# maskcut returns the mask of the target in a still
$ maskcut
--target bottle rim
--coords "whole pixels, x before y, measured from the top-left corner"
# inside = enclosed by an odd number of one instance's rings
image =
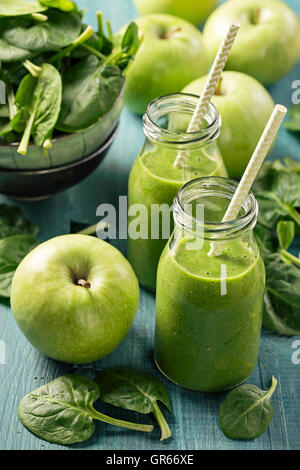
[[[194,143],[202,143],[207,144],[215,141],[218,137],[220,133],[222,120],[220,115],[213,103],[209,103],[208,109],[203,120],[207,122],[207,126],[199,131],[189,132],[179,132],[172,130],[165,129],[157,124],[158,119],[172,112],[180,113],[191,113],[191,118],[199,100],[199,96],[193,94],[183,93],[174,93],[165,95],[159,97],[150,102],[143,117],[144,132],[150,140],[171,145],[179,145],[183,146],[190,145]]]
[[[256,224],[258,215],[258,204],[256,199],[252,192],[249,193],[242,207],[243,213],[234,220],[226,222],[205,221],[204,219],[193,217],[186,209],[187,204],[192,202],[193,199],[203,196],[213,196],[224,197],[230,201],[238,185],[237,181],[232,179],[214,176],[215,177],[203,177],[195,179],[184,184],[178,192],[174,200],[173,209],[173,215],[175,223],[183,229],[197,236],[197,232],[206,238],[213,239],[223,239],[234,238],[254,228]]]

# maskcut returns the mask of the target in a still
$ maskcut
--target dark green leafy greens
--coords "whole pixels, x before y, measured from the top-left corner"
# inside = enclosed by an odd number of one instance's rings
[[[285,123],[285,127],[289,130],[295,132],[300,132],[300,104],[298,104],[291,107],[288,114],[290,119],[289,120],[289,121]]]
[[[279,334],[290,336],[300,334],[300,259],[295,256],[288,251],[295,237],[295,232],[300,229],[300,218],[298,210],[300,206],[300,164],[289,158],[285,158],[283,163],[278,160],[272,163],[265,163],[253,189],[259,203],[259,220],[255,231],[266,268],[266,289],[264,299],[264,309],[263,326]]]
[[[45,385],[42,386],[25,396],[20,402],[18,409],[18,416],[23,425],[37,436],[49,442],[63,445],[67,445],[85,441],[93,435],[94,431],[94,420],[101,421],[112,425],[143,432],[151,432],[154,426],[133,423],[112,418],[101,413],[96,410],[93,405],[98,398],[100,393],[98,384],[86,378],[73,374],[62,376]]]
[[[36,236],[38,232],[38,227],[30,221],[26,219],[22,211],[17,207],[13,206],[9,206],[5,204],[0,204],[0,239],[14,235],[25,234]]]
[[[22,212],[19,208],[1,204],[0,207],[0,302],[6,303],[10,296],[10,290],[12,278],[17,267],[24,257],[28,253],[36,246],[38,245],[38,241],[35,237],[39,229],[32,223],[25,218]]]
[[[136,411],[144,414],[153,413],[161,429],[161,440],[171,437],[171,431],[159,407],[157,402],[160,401],[171,411],[171,405],[167,389],[164,384],[155,377],[153,375],[127,367],[114,367],[116,368],[107,369],[99,373],[95,379],[100,387],[100,396],[101,400],[112,405],[123,408]]]
[[[219,416],[221,429],[226,436],[231,439],[255,439],[264,433],[267,429],[273,417],[273,405],[271,399],[277,385],[276,377],[272,377],[272,383],[269,391],[264,391],[253,385],[245,384],[229,392],[221,406]]]
[[[25,15],[42,12],[48,8],[36,1],[26,1],[26,2],[18,0],[1,0],[0,5],[0,17],[2,16],[7,17],[12,16]]]
[[[44,4],[39,11],[34,11],[34,5],[25,7],[24,3],[10,1],[8,14],[0,17],[0,80],[4,81],[9,94],[9,114],[4,116],[0,106],[0,144],[15,142],[22,142],[19,148],[20,154],[26,154],[29,141],[46,149],[51,148],[51,138],[63,132],[81,132],[97,122],[100,118],[112,108],[124,88],[126,68],[134,58],[140,44],[138,29],[134,22],[130,24],[121,39],[114,39],[109,22],[106,23],[108,32],[104,31],[102,16],[101,12],[97,12],[98,31],[94,32],[91,26],[85,25],[75,3],[69,0],[40,0]],[[42,91],[44,99],[39,99]],[[26,76],[27,71],[31,74]]]
[[[119,68],[111,65],[102,65],[97,57],[90,55],[70,69],[64,77],[62,105],[61,111],[57,125],[58,129],[65,132],[75,132],[88,127],[94,123],[111,108],[111,103],[116,101],[124,84],[124,79]]]
[[[39,53],[49,51],[54,51],[67,46],[73,42],[81,32],[81,20],[79,15],[73,12],[67,13],[55,9],[47,10],[47,16],[48,20],[44,22],[38,22],[30,17],[20,17],[5,19],[1,19],[1,38],[12,46],[30,51],[32,53]]]
[[[12,279],[15,272],[19,264],[25,256],[27,254],[38,245],[37,239],[31,235],[16,235],[3,238],[0,242],[0,297],[9,298]]]
[[[265,164],[261,173],[253,188],[254,193],[258,201],[260,210],[259,217],[259,223],[270,229],[275,229],[278,221],[284,219],[293,220],[300,230],[300,215],[296,208],[300,208],[300,177],[299,179],[300,164],[296,165],[292,165],[289,158],[284,166],[278,162]]]

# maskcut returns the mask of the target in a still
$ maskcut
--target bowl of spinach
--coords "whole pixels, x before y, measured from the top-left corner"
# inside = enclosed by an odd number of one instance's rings
[[[30,2],[6,0],[0,4],[0,84],[5,91],[2,105],[0,93],[0,169],[9,170],[40,170],[54,168],[81,160],[97,151],[105,142],[116,127],[122,109],[127,67],[134,58],[140,43],[138,29],[135,23],[130,23],[121,40],[116,41],[108,21],[106,33],[104,30],[101,12],[97,12],[97,32],[83,22],[83,14],[71,0],[43,0]]]

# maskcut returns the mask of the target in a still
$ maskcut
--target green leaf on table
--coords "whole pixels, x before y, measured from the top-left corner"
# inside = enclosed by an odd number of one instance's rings
[[[12,279],[16,269],[25,256],[34,248],[38,245],[37,239],[31,235],[15,235],[4,238],[0,240],[0,297],[4,297],[9,298]]]
[[[55,126],[61,109],[62,89],[61,77],[57,69],[49,64],[43,64],[38,79],[29,74],[25,76],[21,83],[16,95],[16,103],[20,109],[11,124],[14,130],[18,132],[24,132],[18,151],[23,154],[26,154],[30,138],[32,135],[35,144],[39,146],[43,145],[46,140],[51,138]]]
[[[229,392],[221,406],[219,416],[221,429],[226,436],[231,439],[255,439],[264,433],[267,429],[273,417],[273,405],[271,399],[277,385],[277,380],[272,376],[272,383],[269,391],[264,391],[253,385],[245,384]]]
[[[21,209],[15,206],[9,206],[5,204],[0,204],[0,239],[14,235],[23,234],[28,234],[34,236],[36,236],[38,232],[38,227],[30,221],[26,219]]]
[[[277,253],[264,256],[266,272],[266,287],[264,301],[264,307],[263,326],[279,334],[289,336],[300,334],[300,269],[292,263],[288,264],[284,261],[281,254]]]
[[[132,423],[112,418],[101,413],[96,410],[93,405],[95,401],[99,398],[99,386],[94,382],[86,378],[73,374],[59,377],[51,382],[40,387],[27,395],[20,401],[18,409],[18,417],[24,426],[37,436],[49,442],[63,445],[67,445],[85,441],[93,435],[94,431],[94,419],[117,426],[144,432],[152,432],[153,426]]]
[[[284,250],[287,250],[293,241],[295,236],[295,223],[292,221],[280,221],[277,225],[277,235],[279,243],[280,248]]]
[[[47,8],[40,3],[36,1],[31,1],[9,0],[1,0],[0,5],[0,17],[3,16],[5,17],[23,15],[28,15],[34,13],[39,13],[45,11]]]
[[[298,165],[293,166],[289,166],[286,170],[280,169],[274,164],[264,165],[253,187],[253,191],[258,201],[259,207],[259,223],[270,229],[275,229],[279,221],[283,219],[293,220],[300,230],[300,215],[297,210],[300,206],[300,180],[298,172]]]
[[[77,7],[75,3],[73,1],[69,0],[39,0],[39,3],[43,5],[44,6],[58,9],[67,12],[73,11],[77,11]]]
[[[161,401],[171,412],[171,405],[167,389],[164,384],[153,375],[128,367],[115,367],[104,370],[97,375],[95,381],[100,385],[100,399],[105,402],[121,408],[132,410],[144,414],[153,413],[161,429],[161,440],[171,437],[171,432],[167,423],[156,402]]]
[[[109,65],[102,65],[98,59],[94,56],[90,55],[71,68],[63,78],[63,90],[61,111],[56,128],[64,132],[76,132],[89,127],[97,121],[102,116],[112,108],[122,89],[125,80],[118,67]]]
[[[284,125],[288,130],[295,132],[300,132],[300,104],[296,104],[298,105],[295,105],[290,108],[288,113],[289,119]]]
[[[81,20],[78,14],[73,12],[69,13],[60,11],[55,9],[50,9],[47,13],[48,20],[44,22],[37,22],[30,17],[22,17],[3,19],[1,21],[1,29],[0,38],[10,45],[20,49],[24,49],[31,52],[38,53],[49,51],[55,51],[70,45],[79,35],[81,31]],[[3,61],[9,61],[7,58]]]

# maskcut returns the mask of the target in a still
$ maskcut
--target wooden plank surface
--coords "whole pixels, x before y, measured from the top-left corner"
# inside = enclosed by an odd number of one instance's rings
[[[97,424],[94,437],[85,443],[70,447],[77,449],[163,449],[300,449],[300,365],[292,364],[293,344],[298,338],[282,338],[264,331],[261,344],[259,364],[249,381],[263,388],[268,388],[272,374],[278,378],[279,385],[274,397],[274,418],[268,431],[258,439],[247,442],[231,441],[222,434],[218,425],[218,410],[224,395],[213,395],[190,392],[175,386],[166,381],[172,399],[173,415],[165,412],[173,432],[173,439],[160,443],[158,430],[148,435],[117,429],[105,424]],[[6,364],[0,364],[0,449],[62,449],[63,447],[44,442],[27,431],[18,420],[16,412],[19,400],[28,392],[64,373],[77,370],[91,378],[95,370],[115,365],[129,365],[152,372],[161,378],[153,363],[152,355],[155,302],[153,295],[142,291],[140,308],[131,332],[119,348],[102,361],[79,369],[46,358],[37,352],[26,340],[17,328],[9,308],[0,305],[0,340],[6,344]],[[39,225],[41,241],[70,231],[71,220],[93,224],[96,220],[96,208],[102,202],[117,204],[119,195],[127,194],[127,180],[130,169],[144,140],[140,119],[125,109],[122,114],[121,124],[118,136],[103,164],[83,183],[46,201],[30,204],[19,204],[30,218]],[[101,8],[105,18],[110,18],[115,31],[136,15],[130,0],[82,0],[77,3],[87,9],[86,20],[96,27],[94,11]],[[281,128],[277,142],[272,151],[272,158],[288,155],[300,159],[300,138]],[[292,82],[300,78],[300,61],[292,72],[280,82],[269,88],[276,102],[291,106]],[[112,415],[145,422],[151,419],[105,405],[100,408]],[[300,15],[300,0],[288,0],[288,4]],[[123,241],[114,243],[125,252],[127,244]],[[0,202],[14,203],[0,196]]]

